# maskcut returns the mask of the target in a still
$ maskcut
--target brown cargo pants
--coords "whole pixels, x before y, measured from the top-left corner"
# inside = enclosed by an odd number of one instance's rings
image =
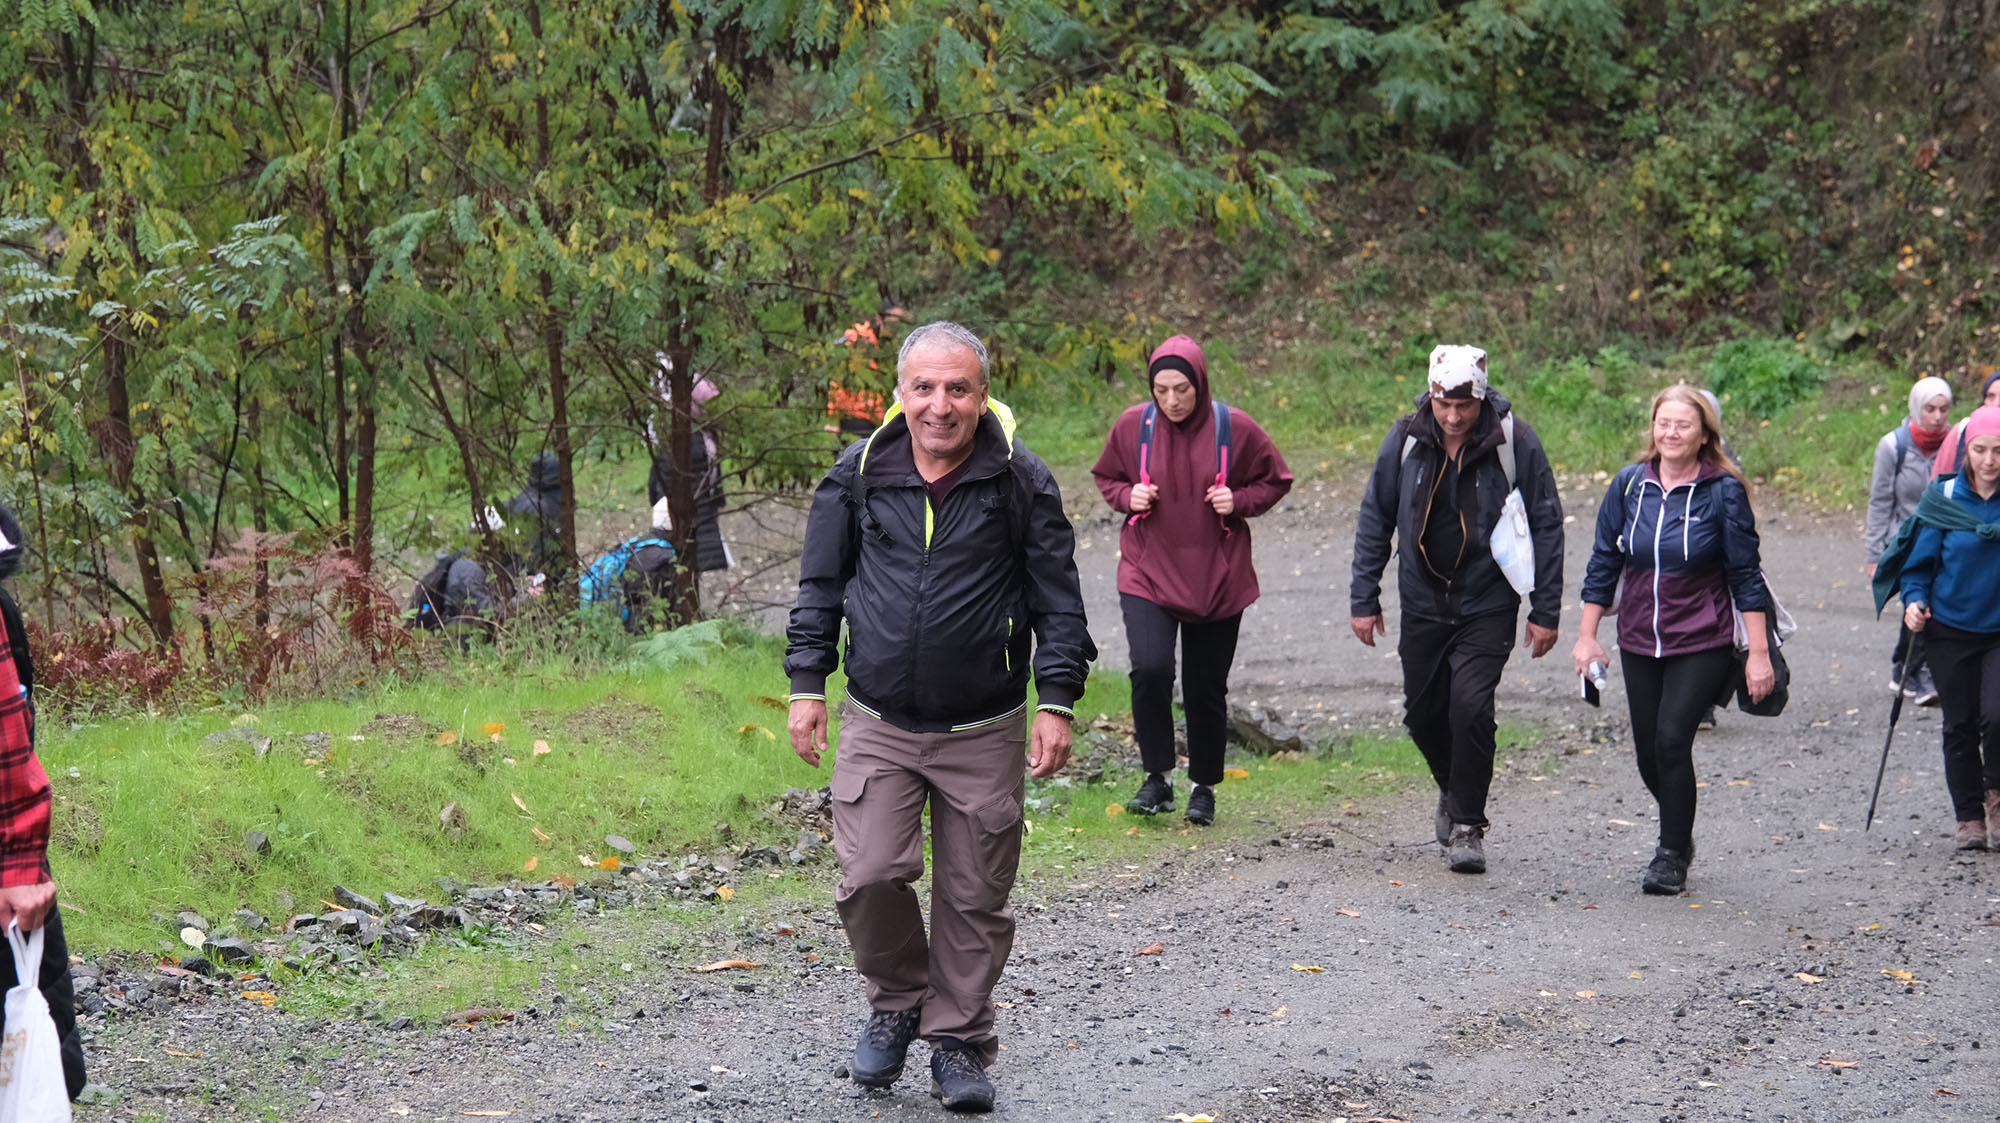
[[[844,706],[832,781],[835,849],[844,871],[835,899],[873,1009],[922,1011],[918,1030],[929,1041],[955,1037],[990,1065],[998,1056],[991,996],[1012,946],[1016,923],[1007,901],[1018,869],[1022,834],[1026,741],[1025,712],[968,731],[913,734],[849,705]],[[930,934],[926,937],[922,908],[912,886],[924,873],[922,813],[929,802],[932,869]]]

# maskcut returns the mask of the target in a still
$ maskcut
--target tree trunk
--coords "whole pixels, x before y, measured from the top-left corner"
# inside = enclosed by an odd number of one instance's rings
[[[151,529],[154,507],[145,496],[135,493],[133,476],[135,451],[127,370],[130,346],[117,332],[117,326],[107,323],[103,367],[105,374],[105,416],[92,427],[99,450],[110,466],[112,481],[128,506],[128,526],[133,555],[139,568],[146,604],[147,623],[153,635],[156,649],[163,654],[170,649],[173,637],[173,613]]]
[[[561,547],[573,575],[582,569],[576,527],[576,496],[571,433],[567,413],[568,383],[562,326],[554,306],[554,282],[549,270],[542,270],[537,277],[543,305],[543,333],[552,405],[551,439],[559,470]],[[538,91],[535,100],[535,122],[538,165],[546,177],[553,159],[546,91]],[[545,188],[538,191],[538,205],[543,223],[553,231],[560,223]],[[532,1],[526,9],[530,27],[538,42],[544,38],[540,4]],[[563,596],[577,596],[573,582],[564,581]]]

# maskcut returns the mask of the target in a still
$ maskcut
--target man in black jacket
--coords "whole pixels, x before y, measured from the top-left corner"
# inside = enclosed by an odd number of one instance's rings
[[[857,1083],[886,1088],[901,1074],[908,1044],[920,1033],[931,1045],[932,1090],[950,1110],[990,1111],[994,1090],[984,1071],[998,1055],[991,993],[1011,948],[1015,925],[1008,901],[1020,856],[1025,763],[1038,778],[1058,772],[1070,756],[1073,709],[1096,651],[1087,631],[1071,529],[1050,471],[987,408],[988,352],[976,336],[954,323],[921,326],[904,340],[898,359],[900,405],[872,436],[848,448],[815,491],[804,542],[799,596],[791,615],[785,668],[791,679],[790,733],[795,751],[816,768],[827,745],[826,679],[836,667],[842,620],[848,625],[841,741],[833,772],[835,846],[844,871],[835,899],[873,1010],[849,1067]],[[923,808],[928,801],[933,862],[930,937],[912,884],[923,875]],[[1030,733],[1026,719],[1031,635],[1037,703]]]
[[[1432,352],[1429,391],[1417,398],[1417,411],[1396,420],[1382,446],[1362,500],[1355,538],[1350,606],[1354,634],[1370,647],[1385,631],[1379,584],[1390,554],[1392,533],[1400,543],[1399,588],[1402,610],[1401,658],[1406,702],[1405,723],[1441,790],[1434,827],[1454,872],[1484,873],[1485,800],[1492,777],[1496,731],[1494,693],[1511,649],[1521,599],[1488,548],[1510,494],[1518,486],[1533,546],[1534,577],[1524,643],[1540,659],[1557,640],[1562,589],[1563,515],[1553,474],[1538,438],[1526,424],[1510,417],[1510,404],[1488,388],[1485,352],[1473,347],[1439,346]],[[1513,471],[1500,460],[1511,453]]]

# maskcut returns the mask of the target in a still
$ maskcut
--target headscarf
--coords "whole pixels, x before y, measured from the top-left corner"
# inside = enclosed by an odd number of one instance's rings
[[[1949,404],[1953,397],[1949,383],[1938,377],[1925,377],[1917,381],[1910,391],[1908,405],[1908,424],[1912,441],[1922,454],[1934,458],[1949,433],[1950,425],[1946,423],[1935,430],[1926,430],[1921,423],[1922,413],[1927,404],[1940,395],[1944,396]]]
[[[1437,345],[1431,354],[1429,362],[1429,384],[1431,395],[1441,399],[1485,399],[1488,390],[1487,355],[1483,349],[1464,345]]]
[[[1973,440],[1981,436],[1992,435],[2000,435],[2000,406],[1981,406],[1968,417],[1965,426],[1965,439],[1968,445]]]

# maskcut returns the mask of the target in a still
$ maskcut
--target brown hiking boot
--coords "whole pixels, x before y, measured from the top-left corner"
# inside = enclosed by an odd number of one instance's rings
[[[1988,833],[1985,821],[1976,819],[1960,821],[1956,825],[1955,838],[1956,849],[1960,851],[1975,851],[1988,849]]]

